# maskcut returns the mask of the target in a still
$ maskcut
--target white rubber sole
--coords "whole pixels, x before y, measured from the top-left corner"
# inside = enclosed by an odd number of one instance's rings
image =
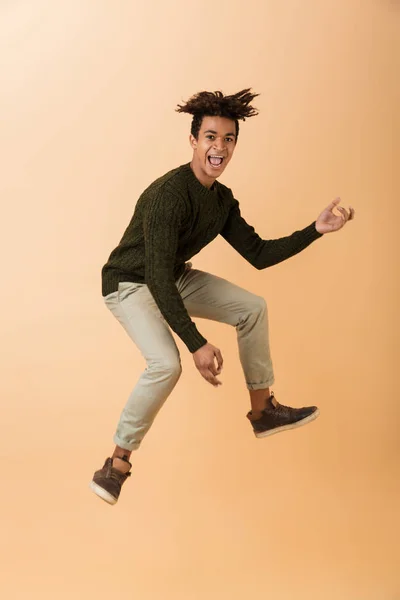
[[[314,413],[295,423],[286,425],[276,428],[272,430],[268,430],[264,432],[255,433],[256,438],[264,438],[277,433],[288,430],[293,429],[305,425],[310,422],[314,420],[318,417],[320,412],[318,408]]]
[[[89,486],[92,491],[98,496],[109,504],[113,505],[117,503],[117,499],[116,499],[108,492],[92,480]]]

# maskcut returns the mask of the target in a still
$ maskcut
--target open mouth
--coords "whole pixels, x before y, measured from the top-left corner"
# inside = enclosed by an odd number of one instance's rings
[[[212,167],[212,168],[219,169],[221,166],[223,162],[223,158],[222,156],[214,155],[209,155],[208,157],[208,161]]]

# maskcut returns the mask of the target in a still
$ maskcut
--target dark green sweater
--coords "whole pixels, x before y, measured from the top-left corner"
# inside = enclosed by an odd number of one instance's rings
[[[118,245],[111,253],[107,262],[102,269],[102,296],[117,291],[119,282],[125,281],[146,283],[162,314],[171,328],[193,353],[207,342],[189,316],[175,283],[184,271],[186,263],[219,234],[256,269],[263,269],[285,260],[301,251],[322,235],[315,229],[315,221],[304,229],[289,236],[274,240],[262,240],[240,214],[239,202],[234,198],[231,190],[216,180],[211,190],[200,184],[188,163],[170,171],[152,183],[141,195],[137,202],[133,216]]]

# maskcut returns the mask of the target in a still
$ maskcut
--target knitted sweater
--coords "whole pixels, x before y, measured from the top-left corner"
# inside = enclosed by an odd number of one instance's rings
[[[322,235],[315,229],[315,221],[307,227],[288,236],[273,240],[263,240],[240,214],[239,202],[234,198],[231,189],[216,180],[211,189],[204,187],[193,173],[189,162],[170,171],[153,182],[139,197],[131,220],[118,245],[111,253],[102,270],[102,296],[118,291],[118,282],[137,282],[146,284],[167,323],[192,353],[207,343],[188,314],[175,282],[185,271],[185,263],[220,234],[232,247],[257,269],[264,269],[287,259],[301,251]]]

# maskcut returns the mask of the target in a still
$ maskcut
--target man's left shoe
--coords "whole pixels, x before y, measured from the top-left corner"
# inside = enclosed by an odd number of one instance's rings
[[[257,438],[262,438],[280,432],[305,425],[318,417],[319,413],[319,409],[315,406],[298,408],[287,407],[278,403],[272,391],[267,401],[267,406],[262,412],[260,418],[255,419],[251,411],[246,415],[252,425],[254,433]]]
[[[106,459],[103,467],[95,472],[92,480],[90,483],[90,487],[93,492],[103,500],[112,505],[116,504],[119,498],[122,486],[126,479],[132,475],[130,471],[124,473],[113,466],[113,458],[110,457]],[[131,467],[133,467],[126,457],[121,458]]]

